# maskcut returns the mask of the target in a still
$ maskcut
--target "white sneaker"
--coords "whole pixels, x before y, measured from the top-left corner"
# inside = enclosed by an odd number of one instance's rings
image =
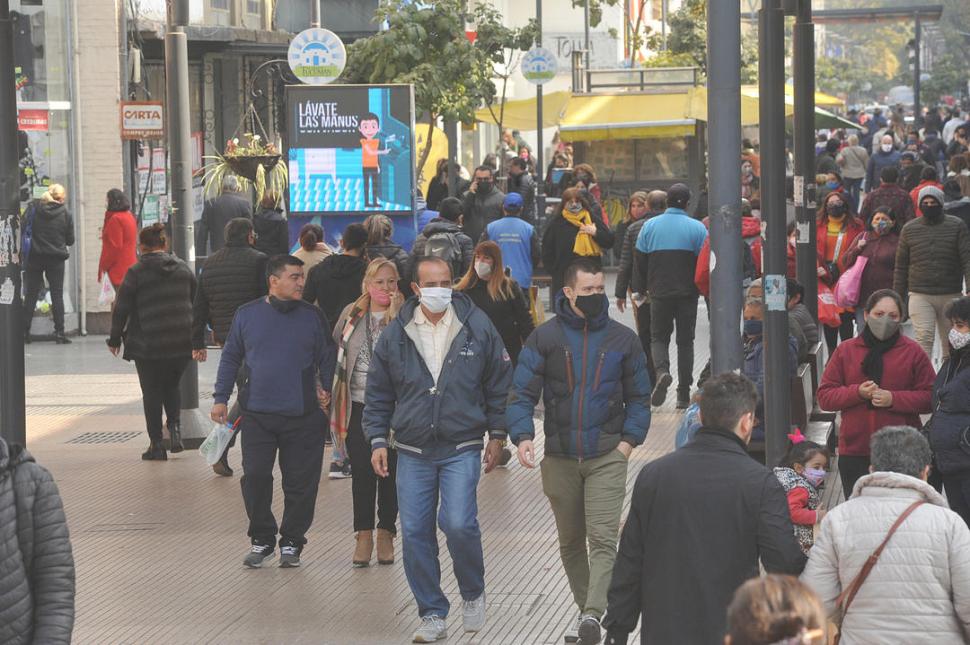
[[[485,593],[483,592],[479,597],[473,600],[463,602],[463,626],[465,632],[475,632],[479,631],[484,627],[486,616]]]
[[[582,619],[582,615],[578,614],[575,620],[566,630],[564,636],[564,641],[567,643],[575,643],[579,641],[579,629]]]
[[[447,629],[445,620],[435,615],[423,616],[421,625],[413,634],[413,643],[431,643],[447,638]]]

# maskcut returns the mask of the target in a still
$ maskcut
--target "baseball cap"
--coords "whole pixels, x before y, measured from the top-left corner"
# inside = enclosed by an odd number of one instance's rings
[[[520,210],[523,206],[523,201],[521,195],[513,192],[506,195],[503,204],[503,209],[507,211],[515,211]]]

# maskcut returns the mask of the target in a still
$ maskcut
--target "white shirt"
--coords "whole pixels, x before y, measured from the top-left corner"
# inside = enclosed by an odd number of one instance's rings
[[[454,319],[453,307],[449,305],[444,314],[437,324],[433,324],[428,320],[420,306],[416,308],[413,320],[416,325],[420,342],[418,349],[434,379],[436,385],[441,371],[442,365],[449,348],[447,345],[450,327]]]

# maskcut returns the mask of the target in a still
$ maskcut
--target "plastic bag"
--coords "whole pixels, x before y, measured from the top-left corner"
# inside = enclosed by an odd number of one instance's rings
[[[199,448],[199,452],[205,459],[207,464],[211,466],[218,462],[222,455],[224,453],[236,430],[234,427],[227,424],[214,424],[210,432]]]
[[[107,274],[103,274],[101,282],[101,287],[98,300],[98,304],[103,307],[108,307],[112,305],[116,297],[116,292]]]
[[[821,281],[818,281],[818,318],[820,323],[828,327],[837,328],[841,325],[840,313],[840,309],[835,300],[834,295],[830,287]]]

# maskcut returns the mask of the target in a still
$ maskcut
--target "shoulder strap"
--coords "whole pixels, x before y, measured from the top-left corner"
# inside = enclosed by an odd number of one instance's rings
[[[882,542],[868,558],[859,573],[846,590],[836,599],[836,606],[841,608],[844,617],[859,590],[866,580],[892,536],[908,517],[913,512],[920,506],[927,502],[924,500],[919,500],[907,507],[890,528],[886,536]]]

